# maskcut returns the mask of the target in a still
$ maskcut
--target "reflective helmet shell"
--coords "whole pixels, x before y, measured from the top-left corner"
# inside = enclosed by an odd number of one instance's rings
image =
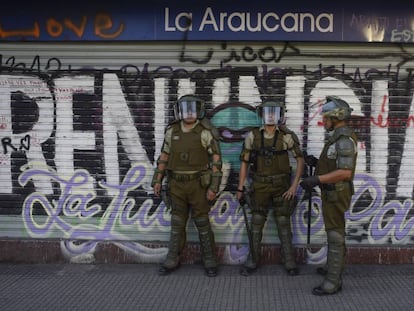
[[[334,96],[328,96],[327,95],[325,104],[323,104],[321,114],[325,117],[335,118],[339,120],[348,120],[351,116],[351,114],[353,110],[348,104],[348,103],[338,97]]]

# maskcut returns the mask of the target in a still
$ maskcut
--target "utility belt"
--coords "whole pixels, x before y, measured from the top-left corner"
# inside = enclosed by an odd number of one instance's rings
[[[186,182],[198,179],[202,174],[202,172],[192,173],[189,174],[181,173],[168,172],[168,177],[177,181],[182,182]]]
[[[330,183],[332,184],[320,184],[320,187],[322,191],[332,191],[336,190],[335,183]]]
[[[289,183],[289,174],[281,174],[266,176],[262,176],[254,174],[253,176],[253,180],[256,182],[274,184],[272,185],[276,185],[280,184],[280,185],[284,184]]]
[[[326,198],[327,202],[333,203],[337,203],[339,198],[338,193],[340,193],[340,191],[344,189],[344,186],[345,182],[337,182],[339,183],[324,184],[320,184],[321,191],[322,191]]]
[[[344,190],[347,185],[351,191],[352,196],[354,193],[354,186],[352,181],[340,181],[342,182],[327,184],[320,184],[320,186],[321,190],[327,193],[328,195],[334,193],[340,192]]]

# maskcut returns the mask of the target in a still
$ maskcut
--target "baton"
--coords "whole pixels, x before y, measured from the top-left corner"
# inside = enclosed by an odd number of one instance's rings
[[[307,242],[308,246],[310,244],[311,226],[312,203],[312,189],[308,190],[308,211],[307,238]],[[308,155],[306,151],[302,152],[304,153],[305,162],[308,168],[308,177],[313,176],[313,167],[316,167],[318,160],[317,158],[312,155]]]
[[[252,256],[253,260],[254,262],[255,260],[255,255],[253,249],[253,238],[250,226],[249,227],[249,223],[246,209],[246,205],[247,203],[244,197],[244,193],[243,196],[239,201],[239,203],[242,208],[244,219],[245,224],[248,237],[249,245],[249,250]]]
[[[310,243],[311,229],[311,222],[312,204],[312,190],[311,188],[308,192],[308,212],[307,235],[307,241],[308,247]],[[312,176],[312,166],[310,165],[308,165],[309,171],[309,176]]]

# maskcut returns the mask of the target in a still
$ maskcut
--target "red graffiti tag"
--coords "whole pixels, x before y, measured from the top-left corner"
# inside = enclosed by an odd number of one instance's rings
[[[87,27],[88,17],[82,15],[79,23],[74,22],[71,18],[64,18],[63,22],[51,17],[45,20],[45,30],[48,35],[54,38],[62,36],[65,29],[72,31],[78,38],[82,38]],[[110,15],[103,13],[97,13],[93,20],[93,31],[96,36],[105,39],[113,39],[121,35],[124,30],[125,26],[123,23],[119,23],[118,27],[114,29],[114,23]],[[31,29],[24,29],[6,30],[0,23],[0,38],[23,37],[33,37],[39,39],[41,35],[41,29],[37,20]]]

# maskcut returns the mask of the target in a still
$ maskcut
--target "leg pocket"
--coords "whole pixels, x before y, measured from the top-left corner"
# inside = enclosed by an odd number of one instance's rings
[[[337,202],[338,200],[338,194],[336,190],[329,190],[331,191],[326,191],[326,197],[328,202],[333,203]]]

